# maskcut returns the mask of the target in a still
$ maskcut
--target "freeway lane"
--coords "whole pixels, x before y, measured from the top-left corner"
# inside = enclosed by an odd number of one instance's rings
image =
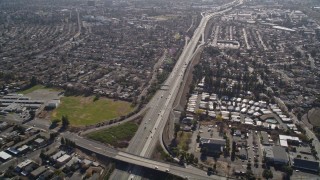
[[[190,42],[181,55],[172,73],[166,83],[170,88],[168,92],[166,92],[167,97],[164,106],[158,106],[160,115],[158,113],[158,118],[153,129],[157,132],[152,133],[153,137],[157,137],[161,138],[159,135],[161,131],[162,131],[171,111],[173,103],[178,92],[182,81],[183,80],[185,71],[186,71],[187,65],[191,60],[194,54],[195,49],[205,29],[207,23],[209,19],[215,15],[224,13],[232,8],[216,13],[208,15],[204,19],[200,24],[196,31]],[[142,151],[140,154],[141,156],[150,157],[153,150],[156,144],[157,139],[148,138],[147,142],[146,142]],[[150,150],[147,152],[148,148]]]

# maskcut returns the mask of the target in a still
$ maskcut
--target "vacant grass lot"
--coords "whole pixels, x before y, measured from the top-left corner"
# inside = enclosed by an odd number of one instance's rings
[[[79,126],[90,125],[122,116],[127,114],[133,110],[130,103],[123,101],[115,101],[110,99],[104,98],[100,98],[99,100],[93,101],[94,97],[71,96],[67,97],[61,97],[61,103],[57,109],[52,113],[52,119],[57,119],[55,118],[61,119],[62,115],[68,116],[71,126]]]
[[[100,142],[104,143],[109,144],[116,147],[125,147],[128,145],[128,141],[133,137],[138,128],[138,125],[134,122],[126,122],[126,123],[106,129],[93,132],[88,134],[87,137]]]
[[[192,133],[191,132],[187,132],[179,131],[177,135],[178,147],[180,149],[186,151],[189,149],[189,145],[191,141],[191,140]]]
[[[55,89],[44,87],[46,86],[40,85],[36,85],[32,87],[23,91],[19,91],[18,93],[23,94],[28,94],[37,90],[44,89],[50,90],[51,91],[55,91]]]

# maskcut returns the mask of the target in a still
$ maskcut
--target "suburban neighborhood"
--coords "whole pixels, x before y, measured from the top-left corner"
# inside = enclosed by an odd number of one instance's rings
[[[277,180],[320,179],[320,18],[320,2],[316,0],[223,0],[153,1],[69,0],[1,0],[0,6],[0,179],[73,180],[86,179],[150,179],[169,180],[192,179],[196,180],[213,179],[272,179]]]

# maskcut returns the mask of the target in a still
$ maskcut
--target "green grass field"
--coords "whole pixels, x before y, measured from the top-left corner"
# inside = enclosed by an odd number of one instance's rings
[[[88,134],[87,137],[100,142],[112,145],[112,146],[119,147],[120,143],[125,141],[128,142],[134,135],[138,128],[138,126],[136,123],[132,122],[126,122],[126,123],[106,129],[93,132]]]
[[[122,116],[127,114],[133,110],[130,103],[123,101],[114,101],[110,99],[105,98],[101,98],[97,101],[93,101],[94,97],[92,96],[88,97],[76,96],[70,96],[66,97],[61,97],[61,103],[56,110],[53,111],[52,115],[52,119],[60,119],[64,115],[68,116],[71,126],[79,126],[90,125]]]

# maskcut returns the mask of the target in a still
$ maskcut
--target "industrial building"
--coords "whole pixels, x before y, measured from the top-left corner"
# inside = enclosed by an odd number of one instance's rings
[[[265,156],[266,160],[271,163],[279,165],[283,165],[288,164],[289,160],[289,158],[285,148],[278,146],[267,146],[264,148]]]

